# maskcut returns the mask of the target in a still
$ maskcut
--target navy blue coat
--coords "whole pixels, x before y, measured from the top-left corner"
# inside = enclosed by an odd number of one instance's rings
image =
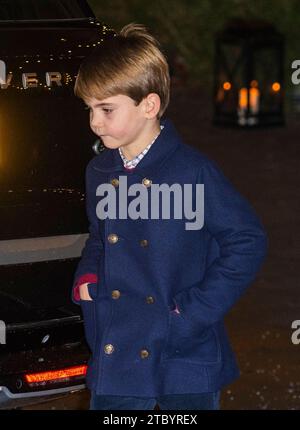
[[[163,120],[164,129],[141,162],[131,171],[125,170],[118,150],[107,150],[91,159],[86,170],[86,209],[89,222],[89,235],[75,274],[72,299],[76,303],[81,305],[84,317],[86,338],[92,352],[87,373],[87,386],[99,394],[150,397],[166,394],[199,393],[218,390],[239,376],[239,370],[224,327],[223,318],[254,279],[265,257],[267,246],[266,232],[252,207],[224,176],[216,164],[199,151],[183,143],[170,120]],[[96,197],[96,189],[100,184],[109,183],[123,175],[127,176],[128,186],[149,179],[155,184],[204,184],[204,226],[198,230],[185,230],[186,219],[155,220],[151,219],[112,219],[100,220],[96,214],[96,205],[101,197]],[[80,301],[74,292],[79,280],[90,279],[89,292],[94,301]],[[173,312],[175,302],[181,314]],[[117,195],[119,187],[115,184]]]

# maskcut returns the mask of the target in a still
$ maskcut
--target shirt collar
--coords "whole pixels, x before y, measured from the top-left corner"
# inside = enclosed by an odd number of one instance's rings
[[[147,153],[159,135],[161,133],[159,133],[146,148],[145,148],[136,156],[131,160],[128,160],[124,155],[121,148],[118,148],[119,152],[120,155],[123,161],[124,167],[127,169],[132,169],[136,167],[137,165],[143,158]],[[161,131],[164,127],[164,125],[160,125],[160,126]]]

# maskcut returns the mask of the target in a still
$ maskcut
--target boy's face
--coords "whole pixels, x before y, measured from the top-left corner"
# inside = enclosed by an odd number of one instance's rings
[[[104,145],[108,148],[113,149],[125,146],[138,140],[139,137],[142,133],[147,121],[145,114],[145,99],[136,107],[134,100],[125,95],[117,95],[102,100],[91,98],[85,101],[90,110],[90,126],[93,132],[102,139]]]

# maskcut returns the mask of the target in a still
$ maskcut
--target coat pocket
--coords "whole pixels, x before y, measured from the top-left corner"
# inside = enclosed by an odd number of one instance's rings
[[[88,283],[87,289],[88,289],[89,294],[92,299],[96,299],[97,297],[97,283]]]
[[[203,329],[199,327],[196,323],[192,322],[185,316],[170,311],[169,318],[169,324],[167,336],[166,346],[162,354],[162,360],[176,359],[203,365],[208,364],[218,364],[221,360],[221,349],[217,331],[214,326],[210,326]]]
[[[80,302],[83,316],[84,324],[85,337],[89,347],[92,352],[94,351],[94,346],[96,338],[96,329],[95,306],[95,301],[93,300],[81,300]]]

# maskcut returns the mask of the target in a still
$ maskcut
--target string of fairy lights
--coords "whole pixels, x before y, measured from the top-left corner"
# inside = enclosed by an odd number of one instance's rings
[[[92,49],[100,45],[105,40],[105,36],[110,33],[114,33],[114,29],[90,19],[89,24],[94,27],[100,27],[98,37],[91,42],[81,42],[74,46],[68,46],[65,51],[57,55],[49,54],[43,58],[40,54],[30,55],[26,54],[22,55],[16,55],[12,58],[17,61],[20,58],[17,68],[22,74],[21,84],[14,82],[14,76],[15,72],[8,70],[6,79],[6,83],[1,83],[0,86],[1,90],[12,89],[18,91],[27,91],[33,88],[37,88],[44,89],[48,91],[52,91],[54,87],[51,85],[54,84],[56,91],[58,87],[72,87],[77,76],[76,74],[73,75],[67,71],[61,72],[56,71],[50,72],[44,72],[46,77],[46,83],[40,83],[40,76],[35,72],[29,71],[28,66],[47,64],[48,67],[50,62],[72,60],[82,58],[87,55],[86,49]],[[65,44],[69,41],[66,36],[63,37],[59,36],[62,43]],[[5,55],[7,56],[1,56],[4,62],[8,57],[11,61],[11,56]],[[85,52],[79,52],[79,50],[84,50]]]
[[[13,79],[15,72],[8,70],[5,84],[0,84],[1,90],[11,89],[15,91],[29,91],[33,88],[38,88],[53,91],[51,84],[56,82],[60,82],[64,85],[62,87],[72,86],[77,76],[76,74],[72,75],[69,71],[60,72],[52,71],[54,72],[44,70],[46,78],[47,84],[39,82],[40,77],[37,73],[30,70],[28,66],[43,65],[43,63],[49,67],[50,62],[58,61],[55,65],[59,68],[59,61],[69,60],[84,58],[87,54],[86,50],[94,48],[99,45],[105,40],[105,36],[109,33],[113,33],[115,36],[114,30],[106,26],[92,20],[88,22],[93,26],[101,27],[93,42],[83,43],[79,43],[75,46],[68,46],[63,53],[55,55],[51,53],[44,57],[40,53],[33,55],[23,54],[25,55],[3,56],[0,58],[4,61],[14,59],[18,64],[16,69],[22,73],[23,82],[23,86],[15,84]],[[80,190],[67,187],[48,187],[41,190],[44,193],[51,193],[79,195],[80,201],[84,201],[84,194]],[[59,35],[59,41],[65,45],[69,42],[67,37]],[[31,193],[37,190],[30,188],[22,190],[24,192]],[[8,189],[7,193],[14,193],[14,189]],[[26,78],[27,85],[24,85],[24,74]],[[85,51],[82,54],[79,50]],[[7,64],[9,68],[12,65]],[[54,88],[57,90],[58,86]],[[66,65],[64,68],[68,68]]]

